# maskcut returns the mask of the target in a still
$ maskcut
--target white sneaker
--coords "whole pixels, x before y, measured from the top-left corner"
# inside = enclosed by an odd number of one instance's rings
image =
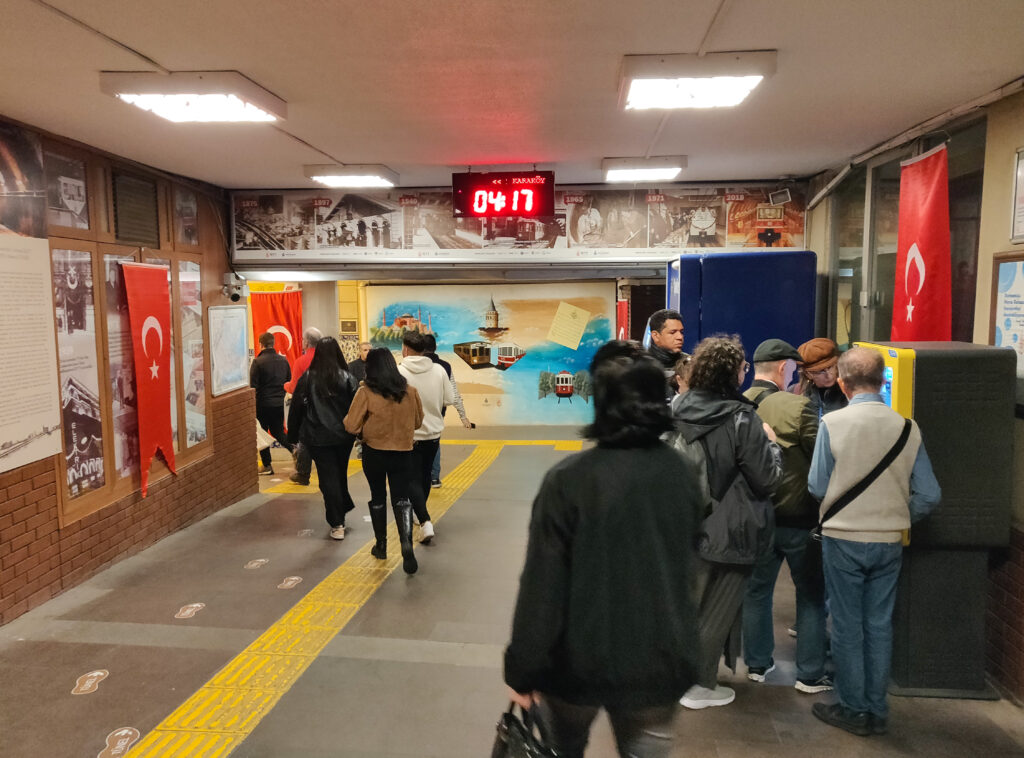
[[[712,689],[693,685],[680,700],[680,704],[689,709],[703,709],[708,707],[723,706],[732,703],[735,698],[735,691],[731,688],[719,685]]]
[[[427,521],[420,525],[421,531],[421,544],[429,544],[434,536],[434,530],[431,522]]]
[[[345,526],[338,526],[340,527],[335,527],[330,530],[330,534],[331,538],[339,541],[345,538]]]

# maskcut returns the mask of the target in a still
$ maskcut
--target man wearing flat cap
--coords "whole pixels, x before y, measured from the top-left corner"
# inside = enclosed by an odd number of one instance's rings
[[[827,338],[815,338],[800,345],[798,350],[803,363],[801,374],[800,392],[811,400],[819,420],[826,413],[846,407],[848,401],[837,383],[838,374],[837,365],[840,352],[835,342]]]
[[[757,406],[757,413],[775,432],[782,453],[783,477],[772,498],[775,509],[776,528],[772,547],[759,557],[747,586],[743,610],[743,633],[744,655],[750,681],[763,682],[775,667],[772,604],[774,588],[783,560],[787,562],[796,589],[797,673],[796,690],[813,695],[833,688],[824,671],[826,650],[824,588],[820,564],[809,565],[805,560],[807,542],[811,531],[817,525],[818,503],[807,490],[808,475],[817,435],[819,418],[809,398],[784,391],[789,377],[803,358],[793,346],[780,339],[769,339],[759,345],[753,355],[755,375],[751,388],[743,394]]]

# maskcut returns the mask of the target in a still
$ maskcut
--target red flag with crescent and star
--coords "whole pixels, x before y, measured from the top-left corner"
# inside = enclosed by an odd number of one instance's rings
[[[301,291],[284,292],[251,293],[251,307],[254,336],[253,343],[259,353],[258,337],[262,334],[268,332],[275,334],[275,350],[285,356],[293,367],[302,352],[302,306]]]
[[[942,145],[919,156],[901,163],[898,236],[891,337],[892,341],[950,341],[952,328],[951,259],[948,184],[948,162],[946,146]]]
[[[169,267],[149,264],[122,263],[125,282],[134,355],[136,383],[142,496],[146,497],[149,471],[153,457],[159,448],[170,470],[176,474],[171,421],[171,314],[168,281]]]

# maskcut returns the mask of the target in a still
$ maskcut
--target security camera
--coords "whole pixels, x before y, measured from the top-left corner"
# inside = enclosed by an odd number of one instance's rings
[[[222,289],[222,294],[233,302],[238,302],[249,294],[248,286],[245,282],[245,278],[232,272],[224,273],[224,285]]]

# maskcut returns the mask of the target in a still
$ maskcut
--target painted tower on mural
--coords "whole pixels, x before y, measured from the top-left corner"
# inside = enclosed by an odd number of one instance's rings
[[[490,299],[490,309],[485,312],[485,322],[484,326],[478,329],[479,333],[491,339],[493,339],[505,333],[509,328],[499,326],[499,315],[493,300],[493,295]]]

